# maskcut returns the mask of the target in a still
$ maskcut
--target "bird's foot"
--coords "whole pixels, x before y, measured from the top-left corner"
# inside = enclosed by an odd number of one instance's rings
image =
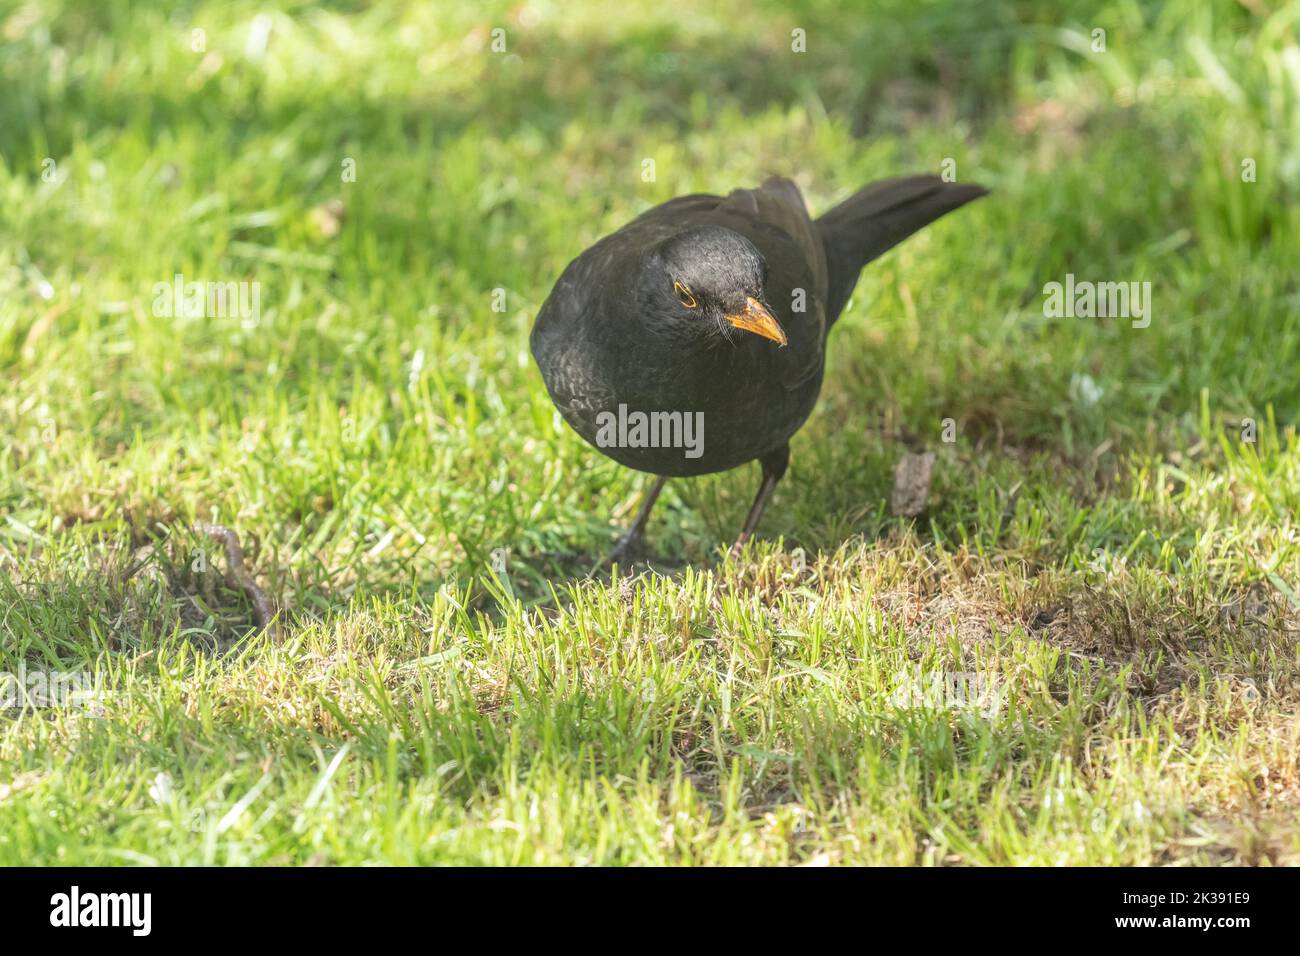
[[[623,535],[601,563],[604,570],[609,570],[616,566],[623,571],[627,571],[636,563],[645,561],[650,557],[645,549],[642,535],[631,531]]]
[[[745,547],[751,536],[746,533],[742,533],[730,547],[727,552],[727,558],[734,560],[739,559],[743,553]]]

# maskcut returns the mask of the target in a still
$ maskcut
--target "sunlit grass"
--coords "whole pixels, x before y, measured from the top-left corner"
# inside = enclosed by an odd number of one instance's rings
[[[0,716],[0,862],[957,863],[1300,862],[1300,454],[1294,427],[1300,404],[1300,213],[1300,4],[836,4],[712,4],[699,14],[596,4],[313,4],[0,3],[0,670],[83,672],[101,693],[92,707],[15,710]],[[816,212],[873,178],[938,169],[946,158],[994,192],[873,264],[834,335],[822,404],[802,433],[757,545],[738,562],[719,557],[747,510],[758,469],[670,484],[649,531],[665,571],[608,582],[584,576],[633,509],[643,478],[607,462],[560,423],[526,351],[530,322],[564,264],[594,239],[671,195],[752,184],[771,171],[795,176]],[[1065,277],[1153,283],[1153,320],[1045,318],[1042,287]],[[260,319],[155,316],[155,285],[193,280],[260,283]],[[207,519],[238,529],[258,580],[285,608],[279,634],[253,636],[247,598],[222,582],[223,558],[193,527]],[[940,454],[928,510],[914,522],[888,514],[896,459],[920,447]],[[959,699],[956,686],[986,690],[997,703]]]

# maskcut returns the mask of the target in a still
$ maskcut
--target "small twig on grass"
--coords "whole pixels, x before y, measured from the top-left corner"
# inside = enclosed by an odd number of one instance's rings
[[[276,636],[276,615],[270,598],[255,582],[245,569],[243,552],[237,533],[224,526],[200,521],[196,526],[197,530],[222,542],[226,559],[227,570],[225,578],[228,587],[242,589],[253,606],[255,620],[260,630],[267,631],[272,637]]]

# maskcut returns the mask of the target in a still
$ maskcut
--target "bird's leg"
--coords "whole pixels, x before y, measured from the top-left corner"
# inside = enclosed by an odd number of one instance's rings
[[[768,474],[764,474],[759,489],[740,533],[734,544],[731,546],[730,553],[732,557],[738,556],[747,542],[755,531],[768,500],[775,489],[778,479]]]
[[[605,561],[606,566],[616,564],[625,569],[634,561],[636,554],[640,551],[644,531],[655,503],[667,481],[666,476],[656,476],[655,480],[645,495],[633,524],[620,539]]]
[[[756,529],[766,506],[777,484],[786,471],[789,459],[789,448],[788,444],[760,459],[763,477],[755,498],[738,538],[729,551],[734,558],[739,554]]]

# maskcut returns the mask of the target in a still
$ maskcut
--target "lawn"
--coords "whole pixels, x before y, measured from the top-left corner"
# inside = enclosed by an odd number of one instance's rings
[[[0,864],[1299,864],[1300,841],[1300,1],[707,2],[681,6],[580,2],[165,2],[0,0],[0,673]],[[825,388],[754,542],[738,559],[724,555],[750,504],[759,468],[669,483],[648,531],[653,564],[593,575],[649,480],[601,457],[558,418],[527,349],[529,326],[563,266],[596,239],[666,198],[792,176],[816,213],[879,177],[944,170],[993,190],[870,265],[830,342]],[[1044,287],[1066,280],[1151,283],[1147,319],[1053,315]],[[938,458],[922,513],[896,517],[889,505],[898,460],[927,450]],[[248,574],[280,611],[273,628],[258,627],[256,608],[205,521],[238,533]],[[221,284],[227,309],[186,308],[191,282]]]

